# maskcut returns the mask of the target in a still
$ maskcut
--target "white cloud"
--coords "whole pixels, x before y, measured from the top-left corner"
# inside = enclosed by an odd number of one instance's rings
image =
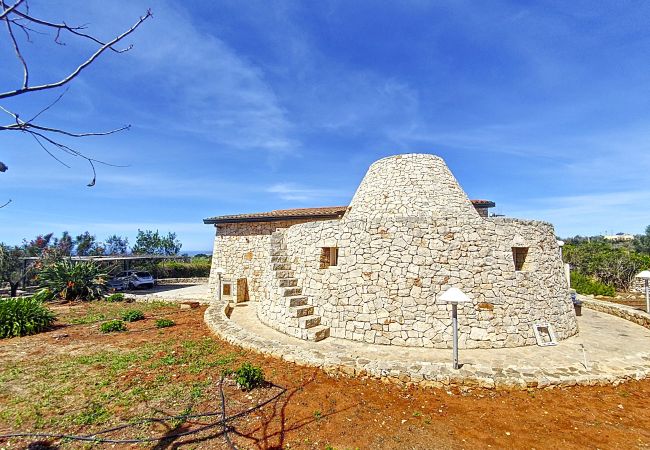
[[[109,66],[112,77],[120,77],[119,86],[141,85],[141,92],[125,91],[111,92],[108,97],[95,86],[96,92],[88,92],[102,102],[110,100],[111,106],[122,109],[135,119],[138,127],[153,130],[163,134],[167,131],[186,132],[218,144],[237,149],[260,150],[275,154],[288,154],[301,145],[293,136],[293,127],[275,92],[266,80],[263,70],[253,61],[242,55],[209,30],[199,29],[181,2],[159,1],[152,5],[154,16],[141,25],[128,41],[134,43],[134,49],[120,56],[107,55],[100,62],[104,69]],[[123,28],[146,10],[146,6],[137,2],[114,2],[108,3],[84,2],[83,4],[63,5],[60,9],[70,9],[59,13],[71,22],[92,18],[92,29],[100,35],[110,35]]]

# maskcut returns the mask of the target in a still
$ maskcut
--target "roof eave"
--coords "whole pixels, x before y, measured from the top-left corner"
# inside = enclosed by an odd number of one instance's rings
[[[317,219],[340,219],[344,214],[333,214],[329,213],[326,214],[279,216],[252,217],[244,218],[239,218],[235,217],[229,218],[207,218],[203,220],[204,224],[227,224],[259,222],[274,222],[290,220]]]

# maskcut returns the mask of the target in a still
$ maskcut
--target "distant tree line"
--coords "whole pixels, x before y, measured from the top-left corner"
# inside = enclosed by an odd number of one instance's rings
[[[53,233],[39,235],[31,240],[23,240],[22,245],[14,247],[21,249],[27,256],[42,256],[47,253],[51,253],[61,256],[104,256],[133,254],[134,255],[142,255],[146,254],[172,256],[179,254],[182,244],[177,238],[176,233],[170,232],[165,235],[161,235],[158,230],[154,231],[148,230],[139,230],[133,248],[129,248],[129,239],[115,234],[109,236],[103,241],[99,241],[96,236],[86,231],[73,238],[66,230],[60,237],[55,237]]]
[[[644,235],[638,235],[631,241],[618,242],[606,240],[601,236],[590,237],[576,236],[572,238],[565,239],[565,244],[563,252],[565,262],[570,264],[572,271],[614,288],[619,291],[628,291],[633,283],[635,275],[643,270],[650,269],[650,226],[647,226]]]
[[[130,248],[128,238],[114,234],[101,241],[97,240],[96,236],[87,231],[74,237],[65,231],[58,238],[52,233],[40,235],[30,240],[24,239],[21,245],[8,245],[0,242],[0,282],[9,284],[12,297],[16,295],[17,290],[21,283],[33,277],[35,273],[57,262],[67,259],[72,256],[96,256],[137,255],[155,255],[174,256],[179,254],[182,246],[175,233],[169,231],[166,235],[160,234],[158,230],[138,230],[134,246]],[[22,259],[26,257],[34,257],[38,259],[26,265]]]

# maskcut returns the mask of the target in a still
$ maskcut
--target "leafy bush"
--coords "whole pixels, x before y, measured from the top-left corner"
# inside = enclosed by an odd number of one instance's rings
[[[38,276],[41,286],[50,289],[56,296],[66,300],[74,300],[78,299],[87,300],[101,299],[105,290],[105,282],[107,275],[102,272],[99,266],[92,261],[86,261],[73,263],[70,259],[64,259],[53,263],[44,267]]]
[[[249,363],[244,363],[239,368],[234,371],[234,378],[239,387],[243,390],[248,391],[264,383],[264,375],[262,369]]]
[[[119,302],[124,301],[125,297],[124,298],[124,294],[120,293],[113,293],[105,298],[105,301],[110,302]]]
[[[51,290],[47,288],[44,288],[39,290],[31,297],[37,300],[43,302],[52,300],[54,297],[54,295]]]
[[[602,240],[594,240],[590,242],[582,242],[564,245],[563,253],[565,262],[570,264],[574,271],[611,286],[620,291],[628,291],[636,274],[642,270],[650,267],[650,256],[635,252],[623,247],[618,247],[610,242]]]
[[[611,286],[598,281],[591,277],[572,271],[570,276],[571,278],[571,285],[578,293],[586,295],[592,295],[615,296],[615,288]]]
[[[126,322],[132,322],[142,320],[146,319],[145,318],[144,314],[142,311],[138,310],[129,310],[122,314],[122,319]]]
[[[127,329],[125,323],[121,320],[114,319],[103,323],[100,326],[100,330],[102,333],[119,332],[126,331]]]
[[[170,327],[175,325],[174,321],[170,319],[163,318],[161,319],[157,319],[155,323],[156,327],[159,328],[163,328]]]
[[[176,261],[167,261],[157,262],[153,264],[143,264],[138,267],[148,271],[157,279],[172,278],[183,278],[204,277],[208,277],[210,273],[211,261],[209,258],[193,258],[190,262]]]
[[[50,327],[56,319],[54,314],[50,310],[43,306],[42,302],[32,297],[16,298],[0,299],[0,338],[29,335],[40,332]]]

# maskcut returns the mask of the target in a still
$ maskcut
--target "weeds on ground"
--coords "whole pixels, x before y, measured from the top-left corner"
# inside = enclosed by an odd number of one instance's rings
[[[102,323],[100,326],[100,330],[102,333],[119,332],[127,331],[126,325],[120,320],[115,319]]]
[[[129,310],[124,312],[121,317],[123,321],[128,322],[133,322],[146,319],[144,314],[141,310],[137,310],[133,309],[135,310]]]
[[[103,321],[110,319],[120,319],[124,311],[124,303],[119,302],[101,301],[92,302],[84,304],[83,308],[75,307],[69,309],[58,313],[59,321],[73,325],[90,324]],[[168,303],[160,302],[151,302],[138,304],[138,309],[146,314],[164,308],[176,306]]]
[[[175,323],[173,320],[165,318],[161,318],[156,320],[155,324],[157,328],[165,328],[170,327],[175,325]]]
[[[234,378],[238,386],[244,391],[248,391],[263,384],[265,380],[263,372],[261,368],[246,362],[234,371]]]
[[[121,302],[125,300],[125,298],[124,294],[120,293],[114,293],[112,294],[107,296],[105,299],[106,302]]]
[[[210,337],[204,336],[179,341],[177,337],[167,337],[154,331],[152,340],[133,348],[83,346],[74,354],[51,352],[36,360],[17,355],[0,366],[0,384],[4,401],[0,403],[0,423],[16,429],[37,429],[58,432],[66,432],[89,426],[89,431],[112,421],[121,421],[125,417],[137,418],[150,416],[161,410],[182,412],[187,406],[200,404],[218,395],[217,381],[222,370],[239,366],[243,362],[244,352],[225,350],[219,342]],[[82,309],[74,306],[67,312],[68,318],[72,315],[103,314],[109,317],[118,317],[123,310],[120,305],[103,302],[95,302],[90,304],[84,304]],[[157,310],[150,303],[139,305],[146,312],[165,314],[165,309]],[[166,308],[168,304],[160,304],[157,308]]]

